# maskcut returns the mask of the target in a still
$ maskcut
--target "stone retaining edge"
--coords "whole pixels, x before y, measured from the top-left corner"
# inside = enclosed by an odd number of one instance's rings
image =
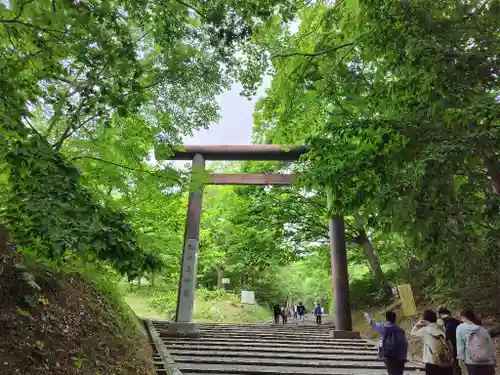
[[[168,375],[182,375],[182,373],[177,365],[168,352],[164,344],[153,325],[151,320],[147,319],[144,319],[144,322],[147,328],[149,334],[163,362]]]

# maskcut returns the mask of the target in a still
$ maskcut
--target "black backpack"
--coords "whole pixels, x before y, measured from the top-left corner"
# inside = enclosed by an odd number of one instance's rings
[[[382,345],[380,349],[380,357],[384,359],[395,360],[406,360],[407,356],[407,346],[406,335],[405,331],[401,328],[397,326],[386,326],[382,340]]]

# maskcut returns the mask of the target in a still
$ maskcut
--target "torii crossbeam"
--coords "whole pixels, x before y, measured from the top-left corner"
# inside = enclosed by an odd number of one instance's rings
[[[297,160],[308,151],[306,146],[252,145],[232,145],[196,146],[187,145],[176,148],[169,146],[160,145],[155,150],[155,156],[157,160],[165,159],[172,160],[192,160],[192,175],[205,174],[205,160],[265,160],[288,161]],[[178,332],[190,332],[196,330],[196,326],[192,321],[193,309],[196,285],[196,272],[202,204],[203,188],[203,184],[192,184],[189,195],[187,216],[177,306],[175,322],[173,329]],[[329,221],[332,268],[332,276],[336,329],[347,333],[352,330],[351,314],[349,299],[349,290],[344,222],[342,217],[333,217]],[[225,185],[292,185],[294,178],[289,174],[211,174],[202,179],[206,184]]]

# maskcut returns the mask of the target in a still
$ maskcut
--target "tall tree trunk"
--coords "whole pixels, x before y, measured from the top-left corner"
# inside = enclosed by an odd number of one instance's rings
[[[360,216],[355,216],[355,225],[358,235],[355,241],[362,249],[370,266],[371,271],[376,279],[381,282],[384,293],[389,297],[393,297],[393,292],[388,280],[382,269],[377,255],[372,243],[367,234],[362,224]]]
[[[481,152],[482,159],[488,175],[490,178],[493,191],[495,194],[500,195],[500,163],[494,152],[489,151],[484,148]]]
[[[218,265],[214,265],[216,266],[214,267],[217,273],[217,288],[220,289],[224,289],[224,284],[223,286],[222,279],[224,278],[225,274],[223,268]]]
[[[7,253],[8,245],[7,236],[7,232],[6,228],[2,225],[0,223],[0,255]]]

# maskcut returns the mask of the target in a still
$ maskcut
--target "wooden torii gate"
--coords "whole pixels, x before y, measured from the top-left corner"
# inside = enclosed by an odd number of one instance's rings
[[[196,274],[202,204],[203,184],[228,185],[292,185],[293,175],[283,174],[205,174],[205,160],[223,161],[249,160],[262,161],[268,160],[285,161],[297,160],[301,155],[307,153],[307,148],[303,146],[253,145],[231,145],[199,146],[186,145],[173,150],[159,145],[155,151],[156,159],[181,160],[192,160],[192,180],[201,181],[200,183],[192,183],[189,195],[182,261],[175,323],[171,324],[172,331],[185,333],[197,330],[197,325],[192,322],[194,300],[196,285]],[[336,331],[348,333],[352,330],[347,263],[344,221],[342,216],[329,219],[332,272],[332,282],[334,301],[334,312]]]

